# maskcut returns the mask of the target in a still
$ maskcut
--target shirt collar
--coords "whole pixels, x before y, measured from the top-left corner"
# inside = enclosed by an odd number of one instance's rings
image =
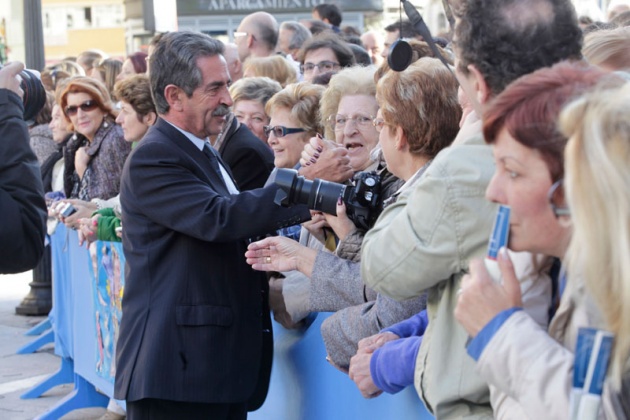
[[[207,138],[206,139],[202,139],[197,137],[191,133],[184,130],[166,120],[164,120],[180,132],[187,138],[201,151],[202,151],[205,144],[209,142]]]

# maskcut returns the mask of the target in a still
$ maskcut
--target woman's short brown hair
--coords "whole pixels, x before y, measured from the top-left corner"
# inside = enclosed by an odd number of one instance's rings
[[[151,88],[148,76],[145,74],[138,74],[129,77],[116,83],[115,88],[115,94],[118,99],[131,105],[131,106],[137,114],[138,121],[142,122],[142,118],[152,112],[158,115],[151,95]]]
[[[423,57],[401,72],[388,71],[379,81],[377,87],[377,97],[384,120],[395,126],[400,126],[407,137],[409,148],[411,153],[433,158],[444,148],[450,145],[459,130],[459,121],[461,117],[462,111],[457,98],[457,91],[458,85],[454,75],[436,58]],[[383,129],[392,129],[390,126]]]

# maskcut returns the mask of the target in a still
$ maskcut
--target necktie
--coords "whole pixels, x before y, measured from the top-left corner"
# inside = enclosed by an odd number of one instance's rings
[[[210,162],[211,166],[215,172],[218,177],[225,183],[222,173],[220,169],[220,164],[215,150],[207,143],[205,143],[203,149],[203,153],[206,155]]]

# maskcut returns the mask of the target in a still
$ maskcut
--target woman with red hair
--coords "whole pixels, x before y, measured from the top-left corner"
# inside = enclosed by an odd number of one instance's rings
[[[145,52],[137,52],[128,56],[123,63],[121,71],[116,78],[116,81],[120,81],[125,79],[136,74],[143,74],[147,72],[147,65],[146,61],[148,56]]]

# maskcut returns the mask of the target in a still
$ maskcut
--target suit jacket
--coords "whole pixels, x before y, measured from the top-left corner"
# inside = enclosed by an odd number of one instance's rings
[[[263,310],[260,273],[256,273],[246,264],[244,256],[248,238],[308,219],[310,215],[305,207],[281,208],[272,203],[277,187],[272,186],[231,196],[222,179],[212,168],[207,158],[190,140],[164,120],[159,119],[132,153],[125,165],[121,185],[123,244],[127,260],[125,293],[122,306],[123,311],[117,348],[116,398],[131,401],[148,398],[207,403],[239,403],[249,401],[257,386],[263,354],[263,322],[268,313]]]
[[[272,151],[244,125],[239,123],[232,113],[223,132],[219,148],[219,152],[224,162],[228,164],[232,175],[241,192],[263,187],[266,181],[274,167],[274,157]],[[273,337],[268,300],[269,288],[266,275],[262,275],[260,288],[263,292],[263,355],[258,384],[248,404],[249,411],[255,410],[263,404],[267,394],[273,355]]]
[[[244,125],[239,123],[236,118],[232,118],[230,126],[226,128],[225,136],[219,148],[219,152],[222,158],[229,166],[240,190],[245,191],[263,187],[269,175],[274,167],[274,155],[270,148],[267,146]]]
[[[44,238],[46,231],[46,209],[39,165],[35,156],[29,145],[29,135],[24,121],[22,100],[14,93],[6,89],[0,89],[0,273],[16,273],[28,270],[36,266],[44,252]]]

